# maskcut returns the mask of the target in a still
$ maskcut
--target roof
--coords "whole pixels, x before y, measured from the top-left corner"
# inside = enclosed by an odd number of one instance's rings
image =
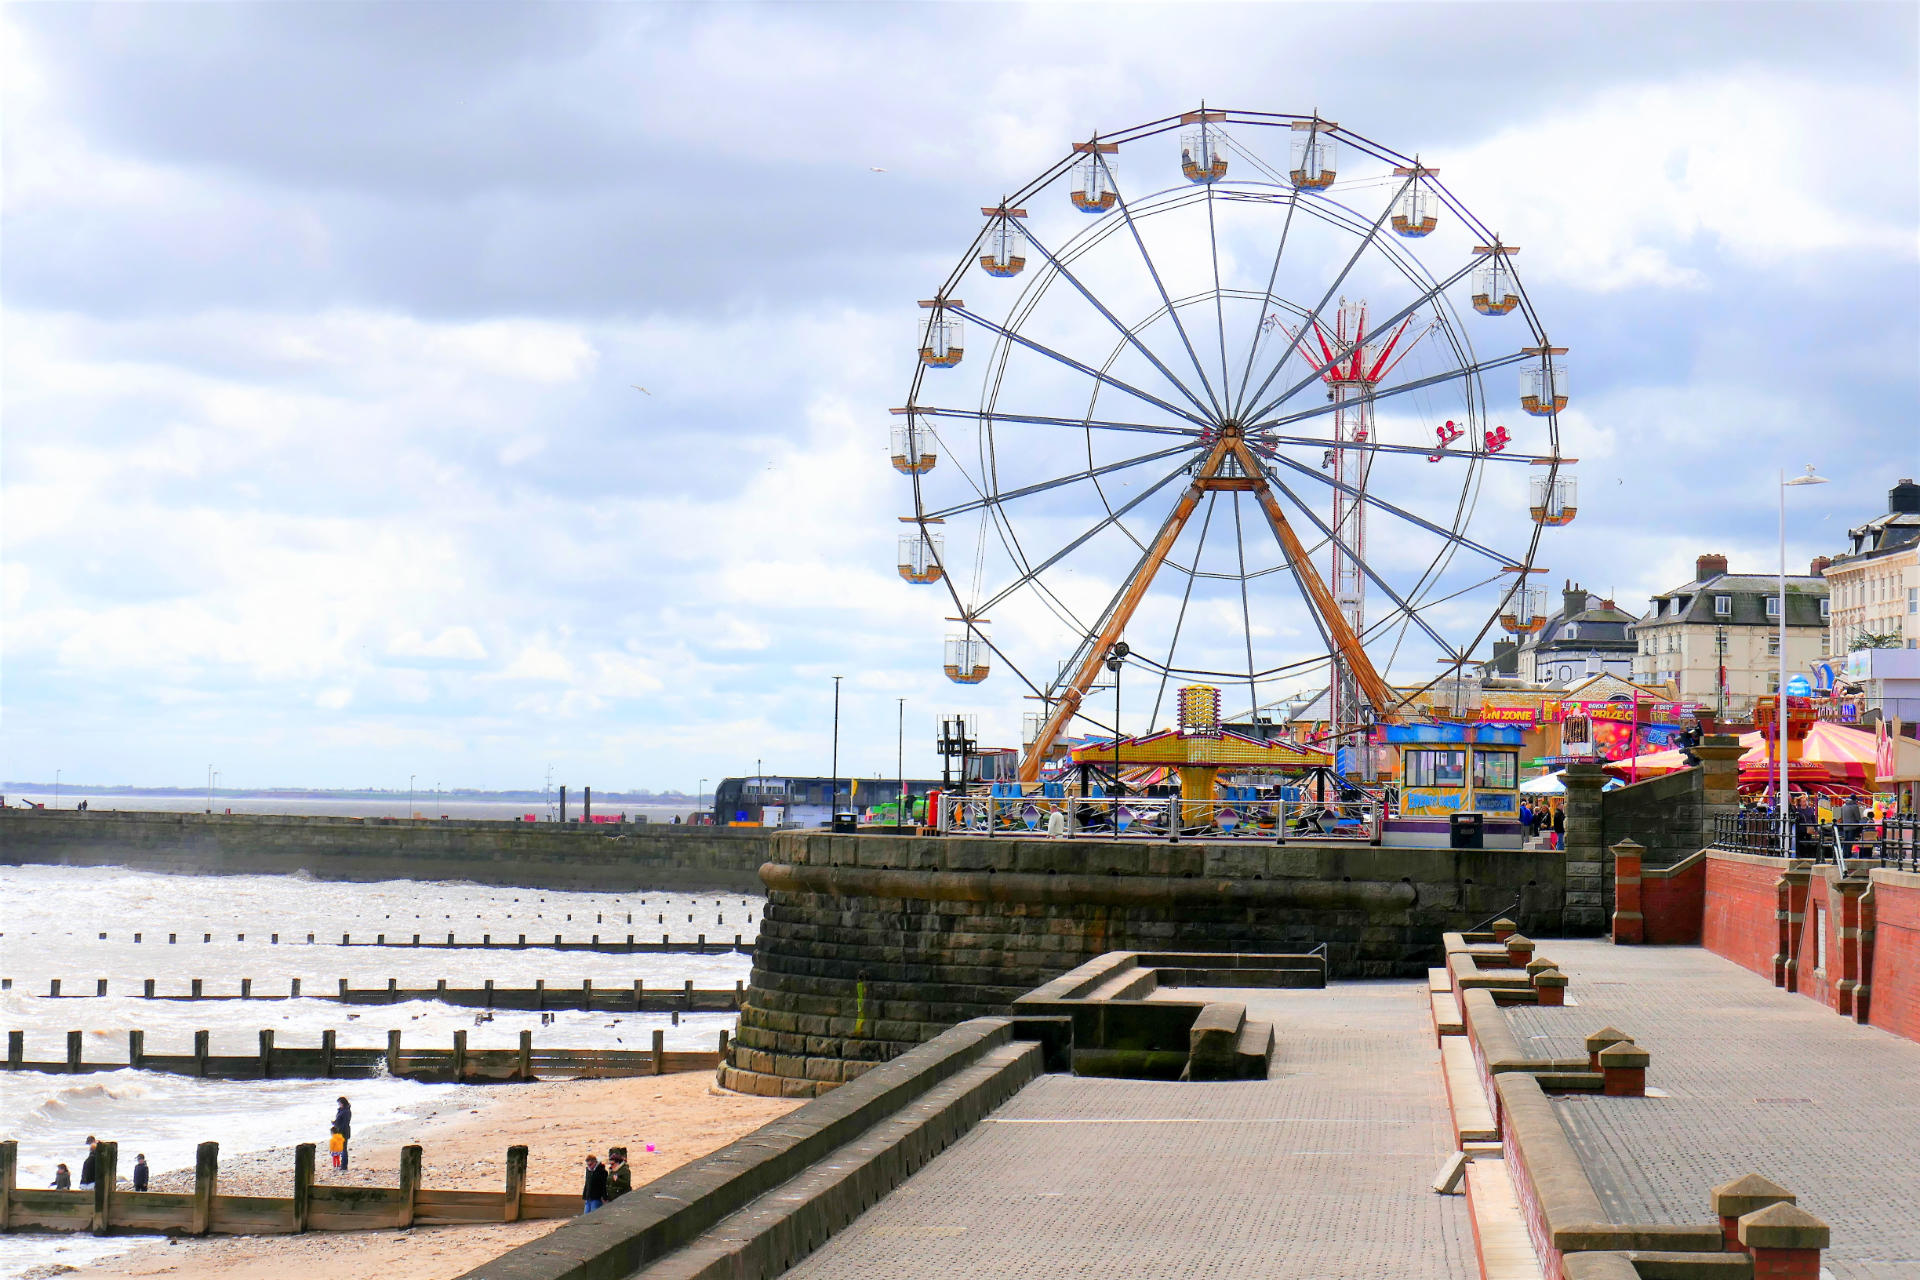
[[[1671,623],[1744,626],[1777,626],[1778,620],[1766,613],[1766,601],[1779,593],[1778,575],[1750,574],[1720,574],[1704,580],[1696,580],[1652,597],[1653,607],[1636,622],[1635,626],[1660,625]],[[1830,594],[1823,578],[1809,575],[1787,575],[1787,626],[1820,628],[1827,625],[1818,605]],[[1731,613],[1715,614],[1712,597],[1731,596]]]
[[[1849,551],[1833,558],[1828,570],[1853,567],[1861,562],[1905,550],[1920,541],[1920,514],[1909,512],[1888,512],[1848,531],[1852,545]]]
[[[1584,608],[1567,617],[1564,608],[1550,615],[1542,629],[1523,639],[1519,647],[1520,655],[1532,654],[1543,650],[1551,652],[1605,652],[1611,650],[1630,652],[1636,647],[1626,629],[1636,621],[1633,615],[1621,610],[1610,601],[1589,593]],[[1566,634],[1570,625],[1574,630],[1571,638]]]

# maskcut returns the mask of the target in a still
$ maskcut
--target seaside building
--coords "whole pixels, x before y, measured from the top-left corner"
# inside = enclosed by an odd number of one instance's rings
[[[1626,679],[1634,676],[1634,644],[1627,632],[1636,619],[1611,600],[1591,593],[1570,580],[1563,585],[1562,608],[1547,617],[1541,627],[1517,642],[1495,642],[1493,659],[1483,667],[1485,676],[1511,678],[1553,688],[1564,688],[1597,675],[1610,674]]]
[[[1749,713],[1755,699],[1778,689],[1780,665],[1779,580],[1774,574],[1731,574],[1724,554],[1699,555],[1694,580],[1653,597],[1649,611],[1632,626],[1634,682],[1644,686],[1668,686],[1676,700],[1699,703],[1722,717]],[[1821,562],[1816,561],[1812,573],[1786,577],[1786,667],[1800,672],[1829,652],[1827,582],[1820,576]]]
[[[1920,648],[1920,484],[1904,477],[1888,493],[1888,511],[1849,531],[1849,549],[1838,556],[1819,562],[1832,602],[1828,651],[1838,656],[1859,648]]]

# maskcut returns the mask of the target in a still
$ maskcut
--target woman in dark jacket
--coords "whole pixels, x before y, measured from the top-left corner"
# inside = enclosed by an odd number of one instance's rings
[[[583,1188],[583,1213],[590,1213],[603,1205],[606,1199],[608,1180],[607,1168],[599,1163],[594,1155],[588,1154],[585,1161],[585,1178]]]
[[[624,1149],[616,1148],[611,1151],[606,1165],[607,1179],[607,1186],[605,1199],[609,1202],[631,1191],[632,1185],[632,1171],[625,1159]]]
[[[332,1127],[339,1132],[343,1139],[339,1167],[345,1169],[348,1165],[348,1151],[351,1135],[351,1104],[345,1096],[340,1096],[337,1100],[338,1105]]]

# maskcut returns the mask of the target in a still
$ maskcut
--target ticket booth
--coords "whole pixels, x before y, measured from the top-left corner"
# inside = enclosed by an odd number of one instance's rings
[[[1400,786],[1399,812],[1386,821],[1385,843],[1431,847],[1479,847],[1491,849],[1521,849],[1522,833],[1519,823],[1519,761],[1524,731],[1517,726],[1439,723],[1384,726],[1386,740],[1396,753]]]

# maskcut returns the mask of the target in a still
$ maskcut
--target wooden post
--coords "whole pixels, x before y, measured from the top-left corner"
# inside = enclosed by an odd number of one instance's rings
[[[49,998],[59,998],[61,993],[61,979],[55,978],[50,980]]]
[[[82,1070],[83,1035],[81,1031],[74,1030],[67,1033],[67,1068],[69,1072],[78,1073]]]
[[[9,1070],[15,1071],[20,1070],[24,1060],[24,1032],[20,1030],[9,1030],[8,1035],[7,1064]]]
[[[117,1141],[102,1141],[95,1144],[96,1180],[92,1188],[94,1200],[90,1229],[93,1235],[106,1235],[110,1228],[117,1185]]]
[[[261,1079],[272,1079],[272,1063],[275,1034],[274,1029],[260,1029],[259,1034],[259,1064]]]
[[[703,932],[697,935],[697,952],[702,955],[706,954],[706,936]]]
[[[452,948],[455,944],[455,934],[451,932],[447,936],[447,946]]]
[[[436,990],[436,999],[444,1004],[446,1000],[447,982],[444,978],[437,981]]]
[[[289,999],[297,999],[301,998],[301,979],[296,977],[290,980],[290,988]]]
[[[636,978],[633,982],[633,1000],[632,1009],[636,1012],[641,1011],[643,1006],[644,983],[642,979]]]
[[[581,1007],[583,1011],[592,1011],[592,984],[590,979],[583,979],[581,995]]]
[[[397,1076],[401,1075],[401,1032],[397,1029],[388,1031],[387,1044],[387,1067],[389,1074]]]
[[[718,1032],[718,1051],[720,1058],[724,1061],[728,1055],[729,1043],[729,1032],[723,1028]]]
[[[310,1142],[296,1145],[293,1192],[293,1232],[302,1233],[307,1231],[310,1214],[311,1192],[314,1179],[316,1145]]]
[[[195,1059],[195,1075],[202,1077],[206,1075],[207,1060],[209,1056],[209,1045],[210,1033],[206,1030],[198,1030],[194,1033],[193,1050],[193,1055]]]
[[[206,1235],[211,1225],[213,1199],[217,1193],[219,1144],[215,1142],[203,1142],[197,1146],[194,1195],[187,1231],[193,1235]]]
[[[403,1229],[412,1228],[415,1212],[415,1202],[421,1181],[422,1147],[418,1145],[408,1145],[402,1148],[399,1169],[400,1197],[395,1226]],[[463,1049],[464,1032],[456,1033],[462,1042]]]
[[[17,1177],[17,1142],[13,1140],[0,1141],[0,1234],[11,1230],[11,1200]]]
[[[133,1069],[142,1069],[144,1061],[144,1030],[135,1029],[128,1032],[129,1057],[129,1066]]]
[[[736,1012],[742,1009],[744,1001],[744,980],[736,980],[733,999],[733,1008]]]
[[[156,980],[149,978],[144,981],[143,995],[145,999],[155,999]]]
[[[546,1007],[545,998],[545,984],[544,979],[536,979],[534,985],[537,1011],[545,1011]]]
[[[494,980],[488,978],[485,982],[486,1005],[485,1006],[488,1010],[492,1010],[494,1006]]]
[[[467,1034],[465,1029],[454,1031],[452,1054],[452,1065],[453,1079],[457,1083],[464,1077],[466,1068]]]
[[[108,993],[108,980],[103,978],[97,980],[97,988],[96,993],[97,997],[105,997]]]
[[[693,995],[694,991],[694,985],[693,980],[689,979],[684,982],[683,995],[683,1008],[690,1011],[693,1007],[694,1003]]]
[[[387,1002],[390,1004],[398,1002],[398,996],[397,979],[389,977],[387,988]]]
[[[664,1074],[664,1031],[656,1028],[652,1033],[651,1073],[655,1075]]]
[[[252,978],[242,978],[240,998],[244,1000],[251,998]]]
[[[195,999],[200,999],[203,995],[203,980],[196,978],[191,980],[191,996]]]
[[[321,1046],[322,1070],[323,1076],[329,1078],[333,1077],[336,1048],[336,1032],[332,1029],[327,1029],[322,1031]]]
[[[513,1145],[508,1148],[502,1222],[512,1222],[520,1220],[522,1199],[525,1188],[528,1157],[528,1148],[523,1145]],[[10,1153],[13,1143],[7,1143],[6,1148]],[[11,1164],[6,1166],[6,1172],[11,1173]]]
[[[519,1036],[517,1074],[522,1081],[530,1081],[534,1078],[532,1070],[532,1030],[521,1030]]]

